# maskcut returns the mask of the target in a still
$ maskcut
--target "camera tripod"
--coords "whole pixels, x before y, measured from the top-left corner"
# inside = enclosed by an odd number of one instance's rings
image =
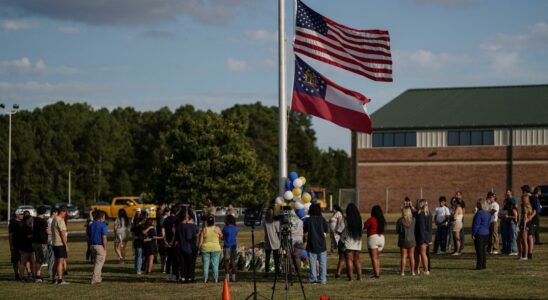
[[[296,263],[294,256],[294,250],[290,227],[291,227],[291,223],[281,224],[280,240],[281,244],[280,251],[280,272],[275,272],[274,282],[273,284],[272,291],[271,300],[273,300],[277,281],[278,277],[278,273],[283,274],[284,278],[285,288],[285,299],[288,299],[288,294],[290,281],[291,271],[291,266],[293,266],[299,282],[304,300],[306,300],[306,295],[304,289],[303,283],[299,272],[299,268]],[[291,286],[293,283],[291,281]]]

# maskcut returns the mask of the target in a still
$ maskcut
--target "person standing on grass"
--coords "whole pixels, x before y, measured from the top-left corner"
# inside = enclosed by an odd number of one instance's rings
[[[455,198],[457,198],[459,206],[461,207],[463,216],[462,217],[462,224],[464,224],[465,209],[466,205],[465,201],[464,201],[462,192],[458,190],[455,194]],[[465,242],[465,233],[464,226],[462,226],[460,232],[459,236],[460,240],[460,248],[458,249],[459,255],[464,250]]]
[[[534,244],[536,245],[540,245],[542,244],[540,240],[540,219],[539,215],[542,209],[540,202],[542,194],[542,192],[540,186],[538,186],[534,188],[531,199],[531,203],[533,208],[536,212],[535,217],[534,216],[532,222],[534,233],[533,231],[534,240]]]
[[[127,239],[128,239],[129,235],[130,222],[126,212],[123,208],[118,211],[118,216],[115,221],[114,229],[115,233],[115,239],[114,248],[120,264],[123,264],[125,259]]]
[[[342,210],[339,205],[335,204],[333,207],[333,214],[329,222],[330,237],[331,243],[330,251],[332,254],[337,247],[340,239],[340,232],[342,232],[343,228],[342,228],[344,221],[343,213]]]
[[[19,267],[19,274],[23,274],[21,276],[23,280],[28,281],[35,280],[36,276],[35,272],[36,268],[36,264],[34,251],[32,245],[34,237],[33,226],[33,218],[30,214],[23,217],[23,224],[21,227],[21,241],[19,250],[20,254],[21,261]],[[24,277],[25,272],[28,268],[29,265],[30,267],[32,278]]]
[[[20,256],[21,232],[23,214],[22,213],[18,214],[14,214],[10,220],[9,227],[9,241],[11,256],[11,262],[16,280],[20,280],[25,275],[19,273]]]
[[[452,230],[454,241],[454,251],[451,255],[460,255],[462,247],[461,244],[461,238],[462,238],[461,234],[463,226],[464,210],[459,199],[455,199],[454,204],[454,210],[452,218],[453,218],[453,226]]]
[[[91,250],[95,259],[93,272],[91,280],[91,284],[97,284],[102,282],[102,277],[101,275],[103,266],[105,262],[107,254],[107,248],[108,240],[107,242],[108,230],[107,226],[105,223],[105,213],[102,211],[97,211],[95,221],[91,224],[89,229],[90,233],[90,238]]]
[[[135,274],[142,274],[143,256],[143,242],[142,227],[144,224],[145,219],[141,217],[133,218],[133,222],[131,230],[133,242],[134,256],[134,268]]]
[[[211,263],[214,282],[217,283],[218,281],[218,273],[220,252],[221,252],[220,240],[223,236],[220,228],[215,225],[215,216],[210,214],[207,218],[205,225],[202,229],[199,236],[199,243],[198,243],[202,253],[203,270],[204,282],[207,284],[208,280],[209,267]]]
[[[164,203],[159,211],[163,212],[157,217],[156,230],[161,236],[165,236],[165,232],[163,226],[165,221],[170,214],[170,210]],[[166,274],[167,252],[167,247],[165,242],[165,238],[162,240],[157,241],[159,255],[160,257],[160,264],[161,268],[160,269],[163,274]],[[172,230],[173,233],[173,227]]]
[[[486,259],[487,255],[488,243],[490,236],[490,232],[492,216],[489,207],[487,200],[482,199],[477,200],[477,211],[473,219],[472,231],[472,235],[474,242],[476,253],[477,260],[476,265],[476,270],[481,270],[486,268]]]
[[[446,252],[447,235],[448,227],[448,221],[451,215],[449,210],[447,206],[446,207],[447,202],[445,196],[441,196],[439,199],[439,206],[435,210],[435,222],[437,226],[436,237],[433,250],[435,254],[445,254]]]
[[[320,205],[316,203],[310,206],[309,211],[309,216],[304,223],[304,233],[307,234],[307,249],[309,256],[309,279],[310,283],[316,283],[327,284],[327,258],[326,235],[329,231],[328,225],[322,215]],[[316,268],[316,267],[317,261],[319,261],[319,275]]]
[[[160,242],[165,244],[167,254],[165,271],[166,273],[166,280],[171,281],[176,281],[179,279],[179,275],[180,263],[178,259],[178,251],[176,246],[175,248],[175,237],[173,233],[174,229],[178,222],[177,217],[176,217],[180,210],[180,209],[175,206],[171,207],[169,216],[164,219],[162,226],[162,235],[164,239]]]
[[[238,229],[236,225],[236,220],[235,216],[231,214],[227,214],[224,221],[225,225],[222,231],[224,242],[223,251],[225,263],[225,269],[226,277],[232,282],[236,282],[236,269],[237,247],[237,241]]]
[[[47,262],[48,240],[48,224],[45,218],[46,209],[44,205],[37,208],[37,217],[34,218],[33,225],[33,232],[34,232],[32,245],[35,255],[36,262],[34,271],[36,275],[35,282],[42,282],[41,271],[42,264],[44,264]]]
[[[400,248],[401,256],[401,275],[404,277],[407,258],[409,258],[410,264],[410,268],[412,276],[415,276],[415,257],[414,253],[416,244],[415,233],[415,220],[412,215],[412,211],[410,207],[404,207],[402,211],[402,217],[397,221],[396,226],[396,231],[398,235],[398,247]]]
[[[423,271],[425,275],[430,275],[429,260],[427,255],[428,250],[428,246],[432,243],[432,217],[429,211],[427,201],[424,199],[420,199],[418,203],[418,213],[416,217],[415,235],[417,247],[415,250],[415,260],[416,264],[415,269],[415,273],[419,275],[420,263],[421,261],[423,266]]]
[[[489,212],[491,215],[491,220],[490,224],[489,235],[488,252],[494,255],[499,254],[499,221],[498,217],[500,209],[499,203],[498,205],[497,201],[496,196],[493,192],[487,192],[487,201],[489,205]]]
[[[146,274],[152,274],[153,270],[154,261],[154,257],[158,254],[157,240],[163,239],[163,237],[158,235],[156,228],[153,223],[153,219],[149,218],[146,222],[142,233],[144,237],[143,242],[144,255],[146,264]]]
[[[280,258],[279,248],[280,250],[280,241],[279,237],[280,227],[280,222],[274,218],[274,210],[270,208],[266,210],[265,219],[263,223],[264,235],[265,266],[265,272],[264,276],[267,277],[270,270],[270,259],[272,254],[274,259],[275,273],[278,274],[279,272]]]
[[[363,229],[367,231],[367,235],[368,237],[367,241],[368,249],[371,260],[374,273],[372,277],[376,278],[380,278],[380,262],[379,257],[384,247],[385,243],[384,231],[385,229],[386,223],[381,207],[378,205],[374,205],[371,211],[371,216],[364,224]]]
[[[529,185],[522,186],[522,194],[528,196],[529,204],[531,208],[531,215],[529,221],[529,225],[525,226],[527,231],[527,248],[528,252],[526,253],[528,259],[532,259],[534,250],[534,236],[537,229],[538,220],[539,218],[537,210],[537,206],[539,205],[538,200],[535,195],[531,193],[531,189]],[[523,215],[523,208],[522,213]]]
[[[227,208],[226,211],[226,215],[230,215],[234,216],[234,217],[236,221],[239,217],[239,211],[235,208],[233,203],[229,203]]]
[[[54,284],[61,285],[67,284],[69,283],[63,280],[63,276],[65,272],[66,260],[69,250],[67,239],[67,227],[65,222],[65,218],[67,214],[67,207],[61,207],[57,216],[53,219],[52,224],[52,246],[55,259],[55,268],[56,272],[54,277],[52,281]]]
[[[532,259],[532,250],[533,240],[531,226],[532,228],[532,221],[536,212],[533,208],[530,202],[530,197],[527,193],[521,196],[521,212],[519,218],[519,228],[520,230],[518,236],[518,254],[521,260]]]
[[[55,260],[53,252],[52,243],[52,222],[54,218],[58,216],[59,209],[52,207],[50,213],[50,217],[47,221],[48,228],[47,229],[47,235],[48,233],[47,241],[47,245],[48,249],[47,252],[48,274],[50,278],[54,278],[54,272]]]
[[[358,210],[355,204],[351,203],[347,205],[346,211],[345,226],[341,238],[344,245],[344,254],[347,270],[348,281],[353,281],[354,268],[356,270],[358,282],[362,280],[362,266],[359,255],[362,249],[362,219]]]
[[[180,278],[181,283],[195,283],[195,258],[197,234],[196,233],[196,226],[194,223],[185,207],[183,207],[179,213],[178,221],[179,221],[175,229],[175,235],[174,246],[177,250],[177,256]]]

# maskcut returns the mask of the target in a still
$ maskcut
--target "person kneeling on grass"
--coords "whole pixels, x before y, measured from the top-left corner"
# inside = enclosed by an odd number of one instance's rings
[[[227,214],[224,222],[225,226],[222,231],[223,236],[224,240],[224,245],[223,250],[225,261],[225,267],[226,277],[232,282],[236,282],[236,269],[237,247],[237,243],[236,241],[238,233],[238,229],[236,225],[236,220],[235,216],[231,214]],[[231,269],[229,273],[229,268]]]

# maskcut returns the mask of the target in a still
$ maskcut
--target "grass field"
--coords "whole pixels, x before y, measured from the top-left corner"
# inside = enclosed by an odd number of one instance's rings
[[[470,227],[471,215],[467,219],[466,247],[463,255],[458,257],[432,255],[432,270],[430,276],[399,276],[399,250],[396,246],[396,236],[394,232],[394,221],[397,215],[390,215],[385,249],[381,255],[381,279],[371,279],[371,263],[366,250],[362,252],[362,262],[365,276],[363,282],[348,282],[343,278],[334,280],[334,270],[337,259],[336,255],[328,255],[328,285],[313,285],[306,283],[306,274],[302,273],[307,299],[319,299],[321,295],[329,295],[331,299],[399,298],[442,299],[473,299],[478,298],[501,299],[548,299],[548,244],[537,246],[534,259],[530,261],[519,261],[514,257],[496,255],[488,257],[486,270],[480,271],[472,270],[475,266],[475,254],[470,236]],[[198,283],[190,285],[182,285],[164,281],[162,274],[142,275],[131,274],[132,260],[123,265],[118,264],[111,243],[103,273],[103,284],[90,286],[89,282],[93,266],[85,262],[86,241],[69,238],[71,252],[69,254],[69,275],[65,278],[72,284],[64,286],[55,286],[48,283],[24,283],[14,281],[9,258],[9,250],[4,227],[0,232],[0,281],[1,299],[94,299],[221,299],[222,283]],[[238,274],[238,282],[230,284],[230,288],[232,299],[244,299],[253,291],[252,272],[242,272]],[[272,280],[258,276],[258,293],[269,298],[272,291]],[[246,228],[241,228],[239,243],[247,246],[251,245],[251,232]],[[299,284],[295,283],[289,290],[289,299],[303,299]],[[543,230],[542,238],[544,242],[548,242],[547,226],[548,218],[542,217]],[[281,284],[276,287],[275,299],[285,299],[285,292]],[[262,241],[262,230],[257,230],[255,235],[256,241]],[[197,270],[198,280],[201,280],[201,263],[198,259]],[[80,230],[80,225],[70,225],[76,230]],[[223,279],[224,272],[220,272]]]

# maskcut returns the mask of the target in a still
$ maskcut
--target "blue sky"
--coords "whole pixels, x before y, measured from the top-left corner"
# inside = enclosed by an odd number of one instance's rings
[[[95,107],[132,106],[140,110],[156,110],[165,105],[173,109],[190,103],[199,109],[219,111],[238,103],[253,103],[260,100],[267,105],[277,105],[277,1],[239,0],[62,0],[0,0],[0,103],[18,103],[24,109],[30,110],[61,100],[67,102],[87,102]],[[372,101],[368,108],[371,113],[409,88],[535,84],[548,83],[548,1],[460,0],[424,0],[392,1],[346,0],[305,0],[306,4],[320,13],[345,25],[359,29],[385,29],[390,31],[394,67],[394,83],[380,83],[304,58],[314,67],[335,82],[368,96]],[[313,119],[320,147],[350,149],[350,132],[318,118]],[[293,1],[287,1],[287,37],[291,42],[293,27]],[[288,90],[292,81],[292,51],[288,44]]]

